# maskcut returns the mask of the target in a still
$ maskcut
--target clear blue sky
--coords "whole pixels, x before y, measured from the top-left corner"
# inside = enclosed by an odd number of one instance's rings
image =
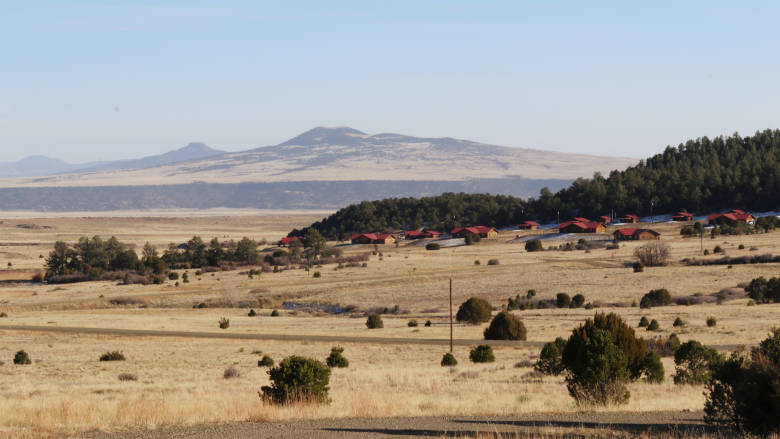
[[[780,1],[615,1],[611,2],[559,1],[328,1],[306,2],[170,1],[6,1],[0,6],[0,161],[16,160],[30,154],[44,154],[74,161],[127,158],[163,152],[198,140],[230,151],[278,143],[315,126],[347,125],[370,133],[393,132],[422,136],[451,136],[501,145],[638,157],[647,156],[689,138],[780,127]]]

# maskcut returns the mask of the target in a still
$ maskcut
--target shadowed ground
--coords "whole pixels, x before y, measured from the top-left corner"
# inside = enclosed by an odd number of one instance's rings
[[[96,439],[145,438],[266,438],[407,438],[430,437],[509,437],[513,438],[538,437],[540,433],[546,433],[544,437],[578,438],[587,437],[625,437],[665,435],[669,434],[690,437],[695,437],[717,431],[703,423],[701,412],[603,412],[599,413],[556,413],[493,417],[473,417],[467,416],[400,418],[352,419],[331,419],[284,422],[235,423],[168,428],[150,431],[144,430],[133,430],[112,433],[90,432],[84,437]]]

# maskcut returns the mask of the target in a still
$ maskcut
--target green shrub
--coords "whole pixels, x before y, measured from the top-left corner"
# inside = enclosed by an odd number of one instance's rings
[[[488,265],[490,266],[499,265],[499,260],[497,259],[489,259],[488,261]]]
[[[456,320],[459,322],[467,322],[476,325],[490,320],[492,312],[492,307],[487,301],[474,297],[472,297],[459,306],[456,316]]]
[[[539,302],[538,300],[537,307],[539,309],[547,309],[549,306],[547,302],[540,300]]]
[[[550,375],[560,375],[565,369],[565,368],[562,362],[562,353],[566,345],[566,340],[559,336],[555,341],[546,343],[540,352],[539,359],[534,366],[534,369],[542,373]]]
[[[168,279],[174,281],[179,279],[179,274],[176,272],[169,272],[168,277]]]
[[[647,297],[645,296],[644,295],[640,301],[640,308],[643,309],[648,309],[652,307],[652,301]]]
[[[585,301],[585,297],[581,294],[576,294],[576,295],[572,297],[570,306],[573,308],[578,308],[582,307]]]
[[[257,314],[255,310],[254,309],[250,309],[249,313],[248,311],[248,315],[249,317],[253,317],[257,316]]]
[[[368,329],[376,329],[383,328],[383,322],[381,316],[377,314],[372,314],[367,317],[366,325]]]
[[[426,327],[431,327],[432,325],[432,324],[431,320],[427,320],[424,325]]]
[[[265,401],[279,404],[302,403],[328,403],[329,381],[331,370],[324,363],[314,359],[293,355],[283,360],[277,367],[271,368],[268,372],[272,383],[271,386],[262,386],[260,395]]]
[[[182,282],[185,283],[189,283],[189,277],[187,272],[186,272],[182,274]]]
[[[690,384],[695,385],[709,383],[711,375],[711,367],[723,362],[723,357],[715,350],[706,346],[694,340],[681,344],[675,353],[674,360],[676,366],[674,380],[675,384]]]
[[[707,327],[713,327],[717,325],[717,321],[715,317],[714,317],[711,316],[706,319],[706,323]]]
[[[475,363],[481,363],[494,362],[495,359],[491,345],[483,344],[485,345],[479,345],[472,349],[469,356],[470,360]]]
[[[658,321],[655,319],[654,319],[650,321],[650,322],[646,329],[648,330],[646,331],[656,331],[660,329],[660,327]]]
[[[487,340],[526,340],[527,332],[523,322],[514,315],[507,311],[502,311],[493,318],[489,326],[484,332],[484,338]]]
[[[122,352],[120,351],[110,351],[112,352],[107,352],[101,355],[99,359],[99,361],[125,361],[126,359]]]
[[[229,319],[225,318],[226,317],[221,317],[218,322],[220,330],[221,329],[226,329],[229,327],[230,323]]]
[[[607,331],[600,329],[594,329],[588,338],[584,339],[578,347],[579,357],[575,364],[567,354],[571,338],[564,352],[564,361],[569,372],[566,378],[567,386],[570,394],[579,405],[606,405],[627,403],[631,395],[625,386],[629,381],[628,361],[625,353],[618,348]]]
[[[758,303],[767,303],[780,302],[780,277],[773,277],[768,280],[763,277],[759,277],[752,280],[744,289],[748,294],[751,299]]]
[[[567,308],[569,307],[571,303],[571,299],[569,295],[565,293],[558,293],[556,296],[556,304],[558,308]]]
[[[637,273],[638,272],[643,272],[644,270],[644,265],[640,262],[635,262],[632,267],[633,267],[633,272]]]
[[[27,365],[31,364],[31,359],[28,353],[27,353],[23,350],[17,351],[13,359],[13,363],[16,365]]]
[[[677,351],[681,345],[681,342],[679,338],[676,334],[672,333],[669,337],[666,342],[666,345],[667,349],[673,353]]]
[[[441,362],[441,366],[444,367],[452,367],[457,365],[457,361],[453,354],[449,353],[445,353],[442,358]]]
[[[416,327],[418,326],[418,322],[417,321],[413,319],[408,321],[407,324],[408,327]]]
[[[536,291],[533,289],[529,289],[528,291],[527,289],[526,298],[529,299],[530,299],[536,296]]]
[[[644,366],[645,374],[645,380],[650,383],[663,383],[665,376],[665,370],[659,354],[655,352],[648,352],[646,357]]]
[[[474,263],[475,266],[477,266],[481,265],[481,262],[479,260],[475,260]]]
[[[739,244],[738,249],[741,250],[745,249],[745,248],[744,244]]]
[[[645,302],[647,298],[652,306],[664,306],[668,305],[672,303],[672,298],[668,290],[662,288],[653,290],[644,295],[640,304]]]
[[[749,355],[733,354],[731,358],[713,367],[712,378],[706,388],[705,421],[710,424],[731,428],[766,437],[780,433],[780,394],[780,328],[774,328],[769,337],[761,342],[759,346],[751,349]]]
[[[594,309],[594,305],[592,303],[588,302],[584,307],[586,310],[590,310]]]
[[[272,367],[274,364],[274,360],[268,355],[264,355],[258,362],[258,367]]]
[[[636,337],[634,331],[615,313],[608,314],[600,313],[573,330],[563,351],[562,361],[567,373],[566,382],[570,394],[580,405],[597,405],[620,404],[627,402],[630,394],[626,388],[627,383],[642,376],[645,372],[647,349],[645,341]]]
[[[278,310],[274,309],[270,314],[271,317],[276,317],[280,316],[280,314]]]
[[[313,277],[316,278],[321,278],[321,273],[319,271],[316,271],[313,273]]]
[[[543,246],[541,240],[537,239],[533,239],[535,240],[530,240],[525,243],[525,250],[529,252],[543,251]]]
[[[676,327],[680,327],[685,325],[684,321],[679,317],[676,317],[673,323],[673,326]]]
[[[326,360],[327,366],[332,368],[334,367],[341,368],[345,368],[349,366],[349,361],[343,356],[344,348],[339,346],[337,346],[332,348],[330,353]]]
[[[640,319],[638,326],[639,327],[648,327],[650,323],[649,319],[645,316],[642,316]]]
[[[440,244],[433,242],[431,242],[426,245],[426,250],[438,250],[441,248]]]

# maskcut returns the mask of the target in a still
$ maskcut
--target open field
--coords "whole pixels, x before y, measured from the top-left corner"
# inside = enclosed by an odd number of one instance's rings
[[[674,297],[699,295],[705,299],[759,276],[778,276],[779,264],[683,267],[679,259],[701,255],[699,239],[681,239],[678,224],[653,224],[672,251],[672,265],[636,273],[628,266],[639,243],[623,243],[615,250],[525,252],[523,244],[509,244],[517,232],[502,232],[499,239],[468,246],[429,251],[419,245],[379,246],[380,254],[370,255],[366,267],[338,268],[330,264],[318,268],[320,279],[299,268],[248,278],[246,268],[198,274],[190,269],[191,283],[154,285],[118,285],[115,281],[46,286],[27,282],[42,265],[55,240],[73,241],[84,235],[113,236],[140,249],[147,240],[159,248],[199,235],[205,240],[247,237],[274,242],[290,230],[321,218],[321,214],[242,215],[15,218],[0,223],[0,310],[9,316],[0,320],[0,395],[0,436],[78,434],[95,429],[115,431],[246,421],[286,421],[301,419],[444,416],[525,416],[537,413],[578,413],[562,379],[534,376],[531,367],[539,352],[538,344],[566,334],[596,311],[581,309],[542,309],[515,312],[527,326],[529,343],[495,344],[496,363],[475,366],[468,361],[468,340],[480,340],[484,326],[455,325],[454,338],[465,341],[454,348],[459,365],[452,370],[438,367],[447,344],[415,344],[403,340],[448,339],[448,281],[452,278],[455,307],[471,295],[485,298],[498,308],[509,298],[535,288],[537,299],[551,299],[556,293],[583,294],[586,300],[623,316],[633,326],[643,314],[660,322],[660,332],[637,331],[640,336],[663,336],[676,332],[682,340],[694,339],[723,348],[755,344],[778,322],[779,305],[747,306],[748,298],[696,305],[659,307],[648,310],[630,306],[651,289],[666,287]],[[330,405],[282,408],[263,405],[256,392],[268,381],[266,369],[256,367],[261,351],[278,361],[291,353],[324,358],[335,343],[311,340],[311,336],[339,336],[351,367],[332,372]],[[626,406],[606,408],[600,412],[699,412],[703,406],[703,387],[672,385],[673,361],[665,357],[666,384],[631,383],[631,402]],[[200,337],[155,337],[3,330],[3,325],[93,328],[297,336],[295,341],[224,339]],[[730,256],[780,252],[780,231],[767,234],[705,238],[702,244],[711,251],[718,244]],[[399,314],[384,316],[385,329],[366,330],[365,311],[398,305]],[[97,361],[102,352],[123,350],[128,361],[109,363]],[[19,348],[31,353],[32,366],[14,366],[10,360]],[[319,307],[324,304],[352,308],[352,314],[332,314]],[[342,246],[346,255],[373,252],[373,246]],[[223,370],[234,364],[242,374],[239,378],[223,379]],[[389,343],[353,341],[359,337],[387,337]],[[221,331],[216,322],[222,317],[230,318],[230,328]],[[138,381],[119,381],[119,373],[135,374]],[[688,324],[680,329],[671,326],[678,315]],[[706,327],[707,316],[717,317],[717,327]],[[281,317],[270,317],[271,309],[280,309]],[[250,307],[259,312],[257,317],[246,316]],[[421,323],[418,327],[406,326],[411,318]],[[488,259],[498,259],[500,264],[487,266]],[[207,303],[208,308],[192,309],[198,303]],[[36,228],[21,228],[19,224],[34,224]],[[299,304],[297,311],[283,303]]]

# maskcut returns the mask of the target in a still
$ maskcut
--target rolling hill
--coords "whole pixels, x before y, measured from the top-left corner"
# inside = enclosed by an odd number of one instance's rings
[[[54,175],[0,180],[0,209],[64,210],[237,207],[288,208],[335,208],[365,199],[450,192],[487,192],[527,197],[536,194],[543,186],[558,191],[576,178],[627,167],[636,163],[635,159],[574,154],[490,145],[451,138],[425,138],[389,133],[370,135],[348,127],[329,128],[317,127],[280,144],[235,152],[223,153],[193,144],[184,149],[190,156],[170,154],[131,161],[102,164],[75,172]],[[207,157],[191,157],[200,151]]]

